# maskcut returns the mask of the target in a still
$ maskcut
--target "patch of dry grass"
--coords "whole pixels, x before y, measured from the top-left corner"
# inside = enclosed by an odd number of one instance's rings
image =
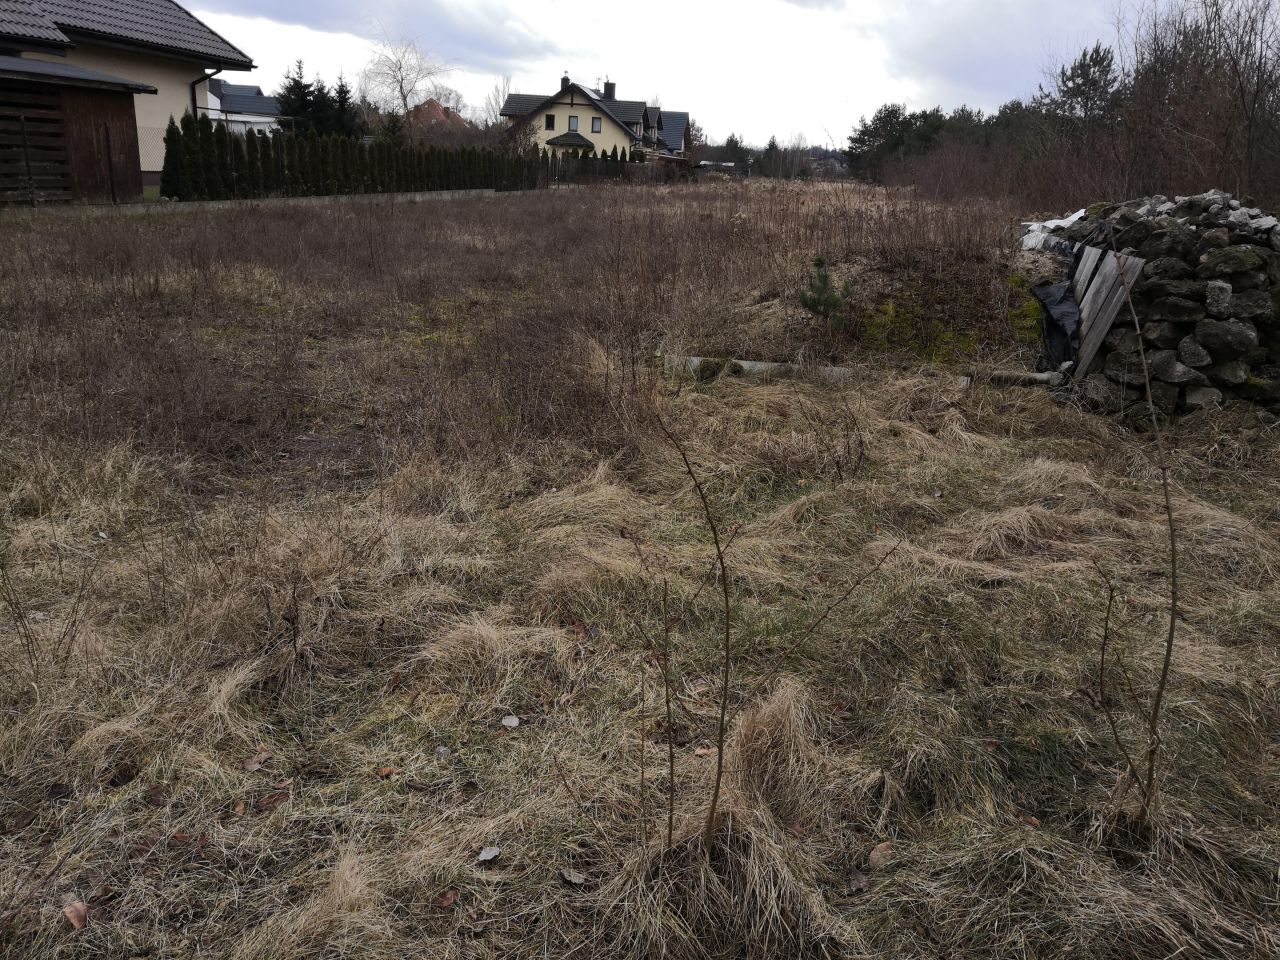
[[[445,258],[435,273],[395,260],[369,278],[308,264],[259,288],[231,263],[198,335],[254,394],[191,365],[152,409],[128,382],[64,380],[68,366],[106,347],[92,324],[57,320],[71,294],[36,283],[37,300],[5,314],[10,342],[45,335],[9,396],[1,462],[5,588],[0,607],[0,944],[12,956],[477,957],[1260,957],[1280,950],[1277,898],[1280,563],[1280,440],[1242,412],[1186,419],[1171,432],[1184,556],[1184,608],[1165,717],[1159,814],[1140,824],[1118,788],[1124,765],[1096,699],[1104,569],[1118,586],[1109,672],[1121,736],[1139,744],[1157,659],[1165,594],[1161,506],[1144,438],[1023,389],[958,388],[944,370],[869,364],[842,390],[797,383],[669,384],[651,375],[643,351],[690,328],[631,317],[557,329],[544,311],[565,263],[522,258],[519,236],[530,207],[588,202],[573,194],[449,212],[434,237],[393,222],[386,232]],[[758,248],[732,218],[737,203],[757,227],[771,210],[798,262],[813,237],[846,230],[818,190],[799,196],[642,192],[624,218],[664,216],[742,247],[742,257],[679,264],[674,282],[728,291]],[[157,320],[195,314],[191,272],[174,283],[137,224],[101,220],[89,232],[115,236],[112,270],[93,264],[58,224],[26,225],[4,237],[11,249],[62,246],[87,302],[119,300]],[[678,455],[649,424],[656,408],[688,449],[727,536],[735,631],[724,793],[709,856],[701,849],[717,714],[718,614],[709,538]],[[813,413],[855,419],[866,452],[855,471]],[[660,657],[662,580],[670,584],[673,718],[665,724]],[[882,567],[812,632],[806,625],[879,562]],[[162,225],[172,245],[200,237],[199,216]],[[662,251],[606,248],[595,264],[657,258]],[[278,238],[303,224],[285,210],[259,231]],[[378,249],[361,216],[337,206],[354,236]],[[523,328],[507,296],[542,302]],[[83,902],[89,922],[73,931],[62,909]],[[278,321],[283,353],[259,369]],[[674,843],[666,845],[668,795],[674,795]],[[566,234],[588,229],[563,210]]]

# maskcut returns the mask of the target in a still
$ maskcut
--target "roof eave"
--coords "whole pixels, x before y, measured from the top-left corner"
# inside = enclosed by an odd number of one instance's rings
[[[162,44],[154,44],[86,30],[62,28],[73,42],[78,38],[83,38],[83,42],[136,52],[152,54],[198,64],[205,67],[239,71],[249,71],[255,69],[256,65],[247,55],[242,61],[231,58],[222,58],[206,53],[185,48],[170,47]]]
[[[154,95],[159,92],[154,86],[123,80],[117,82],[96,80],[89,78],[55,76],[47,74],[37,74],[0,68],[0,79],[55,86],[69,86],[145,95]]]

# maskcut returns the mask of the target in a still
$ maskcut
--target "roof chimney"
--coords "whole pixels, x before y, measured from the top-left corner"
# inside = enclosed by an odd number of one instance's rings
[[[562,91],[567,89],[571,82],[569,77],[566,72],[566,74],[562,76],[560,88]]]
[[[603,96],[605,100],[609,100],[611,101],[616,99],[616,83],[607,80],[604,84]]]

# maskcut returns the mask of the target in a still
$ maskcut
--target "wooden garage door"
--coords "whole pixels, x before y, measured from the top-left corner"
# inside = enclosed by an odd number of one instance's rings
[[[66,134],[66,119],[58,89],[0,81],[0,204],[11,203],[32,204],[71,201],[71,191]]]

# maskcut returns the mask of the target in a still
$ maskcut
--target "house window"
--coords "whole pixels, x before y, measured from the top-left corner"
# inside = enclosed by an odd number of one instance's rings
[[[591,133],[601,133],[602,129],[602,119],[599,117],[593,117],[591,123]]]
[[[568,119],[568,131],[578,131],[578,117],[572,114]]]
[[[545,130],[551,131],[555,129],[555,120],[556,118],[554,114],[547,114],[545,117]]]

